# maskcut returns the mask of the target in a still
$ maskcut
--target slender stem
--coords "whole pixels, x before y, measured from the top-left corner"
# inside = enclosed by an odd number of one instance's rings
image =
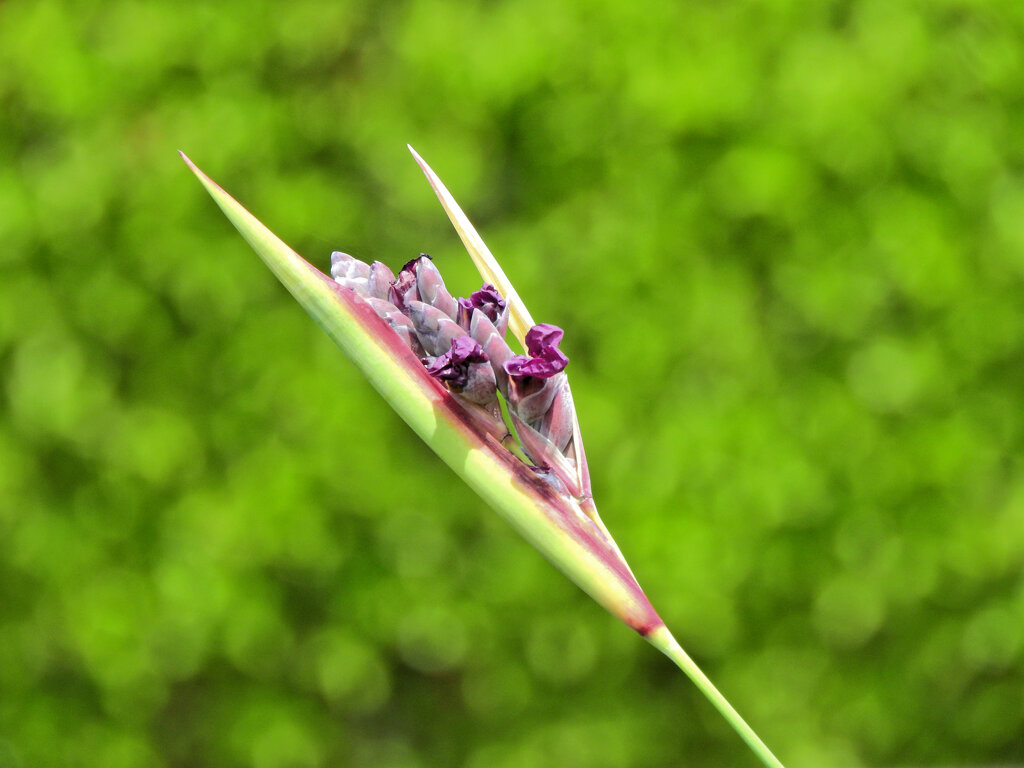
[[[704,694],[766,766],[770,768],[784,768],[782,764],[725,698],[678,643],[666,627],[662,625],[648,634],[645,638],[676,664]]]

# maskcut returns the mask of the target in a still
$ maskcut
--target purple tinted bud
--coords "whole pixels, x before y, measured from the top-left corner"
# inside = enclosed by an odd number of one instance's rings
[[[527,333],[525,339],[530,356],[516,355],[504,363],[504,369],[511,377],[519,379],[526,377],[549,378],[563,371],[568,363],[568,357],[557,348],[565,332],[556,326],[549,324],[539,324],[532,327]]]
[[[438,308],[454,320],[458,319],[458,306],[455,300],[446,289],[442,276],[432,261],[428,257],[417,259],[413,264],[412,270],[415,276],[418,295],[420,300]]]
[[[566,381],[565,374],[558,374],[549,378],[526,375],[522,376],[508,375],[508,397],[511,407],[524,421],[537,428],[551,407],[555,397]],[[506,371],[512,361],[505,363]]]
[[[508,376],[504,370],[503,364],[512,357],[512,352],[504,338],[504,334],[498,331],[488,318],[480,310],[473,310],[468,329],[471,336],[482,346],[490,361],[499,391],[506,397],[508,393]]]
[[[332,252],[331,257],[331,275],[338,284],[355,292],[361,296],[365,297],[370,295],[369,286],[369,277],[372,269],[363,262],[358,260],[347,254],[340,252]]]
[[[411,320],[400,312],[396,307],[386,300],[376,298],[371,296],[366,299],[378,316],[385,320],[389,325],[403,340],[418,357],[425,353],[416,334],[414,326]]]
[[[331,255],[331,274],[334,279],[340,282],[346,280],[357,279],[364,279],[368,277],[370,269],[364,262],[360,261],[349,255],[342,252],[334,251]]]
[[[391,270],[385,265],[378,261],[374,261],[370,266],[367,281],[368,292],[370,296],[379,299],[387,299],[389,295],[391,286],[395,281],[395,276]]]
[[[453,340],[467,334],[464,330],[447,315],[431,305],[418,301],[410,301],[404,309],[407,317],[412,321],[419,339],[428,355],[437,356],[447,352]]]
[[[543,418],[539,429],[541,433],[545,434],[559,452],[564,453],[573,435],[575,420],[575,410],[570,391],[568,386],[560,386],[551,404]]]

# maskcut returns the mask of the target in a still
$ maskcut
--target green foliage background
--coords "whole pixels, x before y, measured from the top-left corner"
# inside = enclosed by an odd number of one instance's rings
[[[456,293],[476,288],[471,266],[404,145],[411,141],[449,184],[540,320],[562,324],[601,512],[668,625],[786,763],[795,766],[978,764],[1024,761],[1024,5],[1017,0],[656,2],[506,1],[95,3],[7,0],[0,12],[0,766],[517,767],[752,766],[754,759],[681,674],[545,564],[420,445],[248,250],[177,158],[179,147],[309,259],[325,268],[333,248],[397,266],[421,250],[432,253]]]

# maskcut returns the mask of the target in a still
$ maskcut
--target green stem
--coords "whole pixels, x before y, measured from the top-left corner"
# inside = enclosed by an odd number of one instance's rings
[[[770,768],[784,768],[782,764],[725,698],[678,643],[666,627],[662,625],[648,634],[645,639],[675,663],[704,694],[766,766]]]

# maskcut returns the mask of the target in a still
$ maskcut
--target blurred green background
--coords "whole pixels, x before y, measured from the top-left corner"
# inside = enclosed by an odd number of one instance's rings
[[[325,269],[333,248],[397,266],[423,249],[434,255],[455,294],[477,288],[471,265],[404,144],[418,148],[461,201],[539,319],[562,326],[600,509],[657,609],[731,700],[789,766],[989,765],[1024,762],[1024,7],[1018,0],[646,2],[559,0],[247,3],[65,2],[6,0],[0,13],[0,766],[457,768],[751,766],[755,759],[679,672],[547,565],[422,446],[268,273],[178,160],[181,148],[300,252]]]

